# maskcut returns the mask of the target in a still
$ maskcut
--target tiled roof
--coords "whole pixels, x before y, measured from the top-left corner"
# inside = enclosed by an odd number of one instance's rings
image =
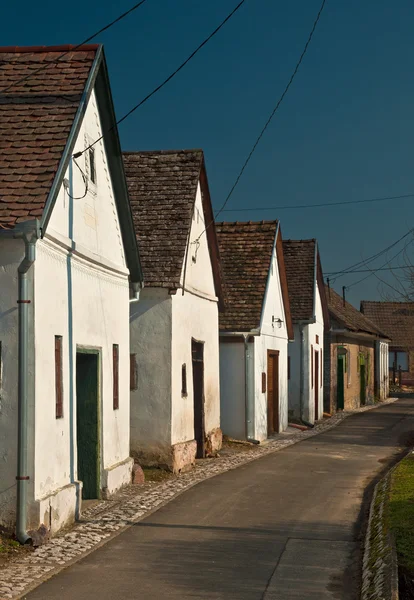
[[[283,250],[288,284],[289,296],[292,318],[294,322],[310,320],[314,315],[315,256],[316,240],[313,239],[309,240],[283,240]]]
[[[387,338],[386,333],[381,331],[374,323],[347,301],[345,301],[345,307],[343,302],[343,298],[332,289],[326,286],[326,293],[330,315],[332,319],[336,321],[340,327],[347,329],[352,332],[367,333],[381,337]]]
[[[387,334],[391,341],[392,346],[403,349],[408,348],[414,348],[414,302],[387,302],[361,301],[361,311],[383,331]]]
[[[203,150],[181,150],[172,151],[125,152],[123,155],[132,212],[146,286],[174,288],[179,287],[183,262],[190,228],[198,183],[200,179],[203,162]]]
[[[8,228],[13,227],[16,223],[41,216],[65,146],[98,46],[91,44],[72,52],[69,46],[33,48],[0,48],[0,226]],[[53,62],[52,66],[37,71],[49,62]],[[6,91],[2,91],[15,82],[15,86]],[[67,52],[63,59],[56,61],[59,57]],[[17,84],[22,77],[27,79]]]
[[[227,308],[220,316],[220,331],[238,331],[247,332],[259,327],[264,297],[278,222],[274,221],[256,222],[215,223],[219,244],[220,254],[227,295]]]

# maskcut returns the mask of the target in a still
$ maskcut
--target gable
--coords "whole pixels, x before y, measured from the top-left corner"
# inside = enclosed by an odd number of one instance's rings
[[[125,256],[122,233],[105,145],[102,140],[93,146],[94,178],[92,172],[91,155],[86,151],[77,158],[71,160],[64,176],[64,181],[61,185],[48,223],[47,235],[53,237],[67,238],[74,241],[78,246],[94,254],[98,260],[101,256],[108,262],[123,268],[127,267]],[[73,149],[74,153],[80,152],[103,135],[103,129],[97,103],[96,92],[92,90]]]
[[[181,276],[181,286],[190,291],[195,291],[214,298],[216,295],[211,256],[207,235],[202,235],[205,230],[207,223],[205,217],[202,202],[200,185],[198,184],[194,206],[189,239],[189,243],[183,265]]]
[[[288,337],[286,313],[285,310],[279,263],[275,246],[272,255],[264,298],[261,319],[261,333],[265,333],[279,337]]]

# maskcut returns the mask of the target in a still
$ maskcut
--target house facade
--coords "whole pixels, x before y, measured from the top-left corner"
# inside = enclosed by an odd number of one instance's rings
[[[132,152],[123,154],[137,238],[140,250],[145,280],[139,303],[131,305],[131,360],[136,376],[131,392],[131,454],[143,465],[157,465],[179,472],[193,465],[196,459],[216,453],[221,446],[219,376],[218,311],[224,303],[217,241],[203,154],[200,150],[188,151]]]
[[[387,336],[371,321],[363,314],[337,294],[333,289],[326,287],[326,295],[328,303],[330,319],[330,328],[325,337],[325,372],[324,411],[331,414],[339,410],[351,410],[373,402],[375,398],[375,391],[376,349],[382,341],[382,348],[389,342]]]
[[[383,376],[393,383],[399,383],[400,376],[402,385],[414,386],[414,302],[387,302],[361,301],[361,311],[373,322],[390,338],[388,357],[388,372]]]
[[[294,331],[294,341],[289,344],[289,418],[312,424],[323,417],[323,369],[324,347],[324,333],[329,327],[329,316],[319,252],[316,240],[284,240],[283,248],[288,285],[290,305]]]
[[[286,429],[288,422],[288,340],[293,338],[293,333],[280,227],[277,221],[251,223],[216,223],[227,298],[226,310],[220,314],[220,352],[221,422],[223,433],[232,438],[259,442],[274,434]]]
[[[0,523],[7,528],[16,524],[18,540],[24,543],[42,524],[52,533],[72,522],[81,512],[82,500],[109,496],[130,481],[133,462],[129,455],[129,306],[131,287],[137,294],[142,279],[103,50],[102,46],[92,45],[73,50],[69,47],[1,49],[2,59],[18,66],[0,72],[0,88],[29,76],[4,95],[0,108],[0,264],[0,457]],[[53,79],[46,64],[53,61]],[[87,148],[111,128],[111,133]]]

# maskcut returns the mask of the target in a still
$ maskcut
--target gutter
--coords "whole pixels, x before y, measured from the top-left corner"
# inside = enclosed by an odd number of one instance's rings
[[[36,259],[36,244],[41,234],[38,220],[24,223],[14,229],[1,232],[1,237],[8,237],[12,239],[23,239],[25,247],[25,255],[18,268],[18,398],[18,431],[17,454],[17,473],[16,478],[17,484],[16,515],[16,538],[22,544],[31,543],[31,538],[27,531],[27,487],[30,480],[28,473],[28,381],[29,345],[28,341],[29,333],[29,305],[32,301],[29,297],[28,273]]]
[[[254,394],[250,394],[250,382],[249,369],[252,357],[249,346],[248,338],[252,336],[259,336],[261,331],[256,329],[248,333],[242,332],[221,332],[219,337],[243,337],[244,341],[244,349],[245,367],[244,371],[245,377],[245,412],[246,434],[246,439],[251,443],[258,445],[260,441],[254,438],[255,407],[254,404]]]

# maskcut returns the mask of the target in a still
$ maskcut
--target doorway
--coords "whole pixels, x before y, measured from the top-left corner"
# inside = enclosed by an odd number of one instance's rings
[[[365,362],[362,358],[360,364],[360,405],[363,406],[366,404],[366,366]]]
[[[267,422],[268,436],[279,432],[279,351],[269,350],[267,352]]]
[[[319,352],[315,350],[314,370],[315,368],[314,375],[314,387],[315,385],[314,392],[314,421],[317,421],[319,418]]]
[[[82,499],[95,499],[100,497],[100,460],[99,417],[99,356],[98,351],[85,350],[76,352],[76,410],[77,438],[77,478],[83,482]]]
[[[203,342],[198,342],[192,339],[192,360],[193,382],[194,423],[194,436],[197,443],[197,449],[196,458],[204,458],[205,454],[205,437],[204,414],[204,346]]]
[[[339,354],[337,357],[337,410],[344,410],[344,376],[345,368],[344,368],[346,357],[344,354]]]

